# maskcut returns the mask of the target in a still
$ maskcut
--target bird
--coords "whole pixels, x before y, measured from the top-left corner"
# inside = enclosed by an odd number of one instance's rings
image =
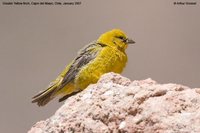
[[[96,83],[103,74],[110,72],[121,73],[126,65],[128,58],[125,50],[126,50],[129,44],[133,44],[136,42],[129,38],[122,30],[118,29],[113,29],[106,32],[101,35],[97,40],[90,43],[81,49],[78,53],[76,57],[72,61],[59,75],[54,81],[52,81],[46,89],[40,92],[32,98],[32,103],[37,103],[38,106],[43,106],[45,105],[54,98],[58,96],[59,98],[59,103],[87,88],[91,84]]]

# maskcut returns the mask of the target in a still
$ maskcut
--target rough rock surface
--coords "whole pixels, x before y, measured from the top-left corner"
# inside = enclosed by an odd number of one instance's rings
[[[114,73],[107,73],[98,82],[97,84],[91,85],[86,89],[78,94],[67,99],[64,105],[59,109],[56,112],[53,116],[46,120],[38,122],[32,127],[29,133],[72,133],[76,132],[95,133],[122,133],[126,132],[131,133],[193,133],[200,133],[200,88],[191,89],[185,86],[174,84],[159,84],[150,79],[138,81],[133,81]]]

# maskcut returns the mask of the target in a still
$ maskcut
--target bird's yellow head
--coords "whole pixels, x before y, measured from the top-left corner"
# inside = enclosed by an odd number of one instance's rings
[[[126,47],[127,49],[128,44],[136,43],[132,40],[133,39],[128,38],[124,32],[118,29],[114,29],[112,30],[107,32],[103,34],[98,38],[97,42],[110,46],[114,48],[117,48],[118,50],[125,51]]]

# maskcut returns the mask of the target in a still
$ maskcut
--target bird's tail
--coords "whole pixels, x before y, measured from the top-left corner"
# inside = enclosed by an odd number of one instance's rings
[[[40,106],[44,106],[45,105],[51,100],[55,97],[55,91],[57,87],[53,86],[51,87],[50,87],[47,89],[40,92],[32,98],[32,103],[37,103],[39,107]]]
[[[59,78],[57,79],[53,82],[52,82],[48,88],[47,89],[40,92],[32,98],[32,103],[37,103],[39,107],[40,106],[44,106],[45,105],[57,95],[58,87],[61,80]]]

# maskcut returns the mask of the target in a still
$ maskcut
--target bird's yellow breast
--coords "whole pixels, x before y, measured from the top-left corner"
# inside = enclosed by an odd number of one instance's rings
[[[75,80],[75,84],[77,89],[85,89],[88,85],[92,83],[96,83],[101,76],[102,74],[110,72],[121,73],[126,64],[127,60],[127,55],[123,52],[119,50],[110,47],[106,47],[101,50],[101,51],[94,60],[93,60],[81,69],[81,70],[77,75]]]

